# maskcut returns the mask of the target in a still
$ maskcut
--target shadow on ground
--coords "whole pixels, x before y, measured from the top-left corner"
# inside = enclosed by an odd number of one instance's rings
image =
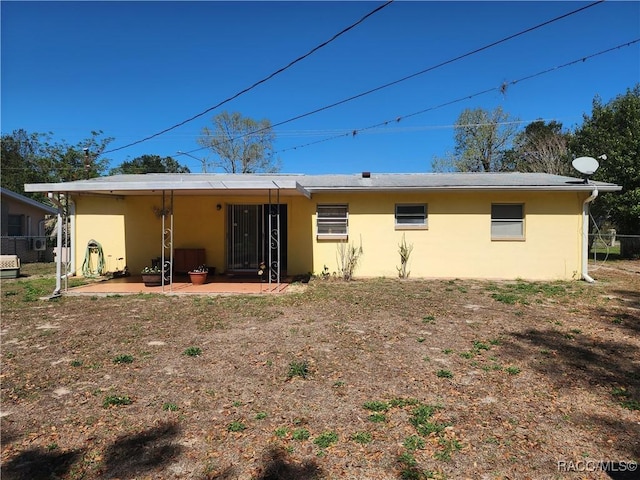
[[[181,452],[181,447],[173,442],[181,431],[176,423],[165,423],[136,435],[121,437],[108,447],[105,453],[105,465],[106,473],[105,478],[120,478],[125,479],[136,478],[145,472],[163,467],[173,462]]]
[[[175,457],[180,454],[180,447],[172,443],[179,433],[179,428],[173,423],[161,425],[133,436],[119,438],[111,445],[107,449],[104,456],[105,460],[102,478],[116,478],[125,479],[138,478],[146,472],[163,467],[174,461]],[[1,472],[1,480],[48,480],[65,476],[84,455],[85,449],[63,452],[46,450],[42,448],[35,448],[22,452],[10,461],[2,465]]]
[[[130,479],[139,478],[147,474],[160,472],[178,458],[183,451],[175,442],[180,433],[178,425],[174,423],[166,423],[132,436],[122,436],[107,448],[104,454],[104,463],[100,477],[106,479]],[[64,477],[71,472],[74,466],[84,457],[85,450],[76,450],[64,452],[48,451],[42,448],[37,448],[24,451],[10,461],[2,465],[1,476],[2,480],[47,480]],[[323,470],[311,459],[301,463],[290,460],[283,449],[271,448],[266,450],[261,462],[260,474],[252,480],[312,480],[324,478]],[[201,480],[229,480],[238,478],[236,470],[232,465],[223,472],[213,476],[205,476]]]
[[[262,473],[251,480],[319,480],[325,477],[322,470],[314,461],[308,460],[300,464],[290,460],[284,450],[277,448],[269,448],[265,452],[262,458]],[[231,467],[223,472],[214,476],[207,476],[201,480],[229,480],[237,478],[235,469]]]
[[[606,390],[611,403],[631,409],[640,402],[640,373],[637,368],[637,360],[640,356],[640,348],[630,343],[607,340],[580,334],[570,334],[555,330],[530,329],[524,332],[515,333],[503,342],[504,353],[513,358],[529,358],[531,366],[546,377],[559,389],[584,388],[602,388]],[[572,420],[586,429],[614,439],[619,448],[629,458],[611,459],[613,461],[624,461],[640,458],[640,426],[635,422],[613,420],[607,416],[592,415]]]
[[[640,385],[640,377],[634,366],[633,359],[640,357],[640,348],[628,343],[599,339],[579,334],[570,334],[554,329],[543,330],[531,329],[524,332],[511,334],[511,340],[504,341],[504,352],[516,358],[524,358],[545,357],[549,360],[532,364],[561,388],[572,384],[609,386],[624,385],[637,390]]]
[[[600,318],[606,320],[609,325],[627,330],[631,333],[636,334],[640,334],[640,293],[636,292],[621,290],[616,290],[611,293],[621,300],[621,305],[617,308],[600,308],[595,312]]]
[[[263,457],[264,471],[256,480],[309,480],[321,478],[323,474],[321,469],[315,463],[309,460],[301,464],[296,464],[292,462],[288,461],[286,453],[283,450],[274,448],[267,451]]]
[[[42,448],[34,448],[23,452],[1,467],[1,478],[4,480],[48,480],[66,475],[77,460],[82,457],[83,450],[77,450],[66,452],[62,452],[48,451]]]

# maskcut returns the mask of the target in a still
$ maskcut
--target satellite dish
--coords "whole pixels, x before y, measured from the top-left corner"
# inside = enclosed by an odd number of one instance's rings
[[[595,158],[589,157],[580,157],[572,160],[572,166],[581,173],[586,176],[593,175],[599,167],[599,163]]]

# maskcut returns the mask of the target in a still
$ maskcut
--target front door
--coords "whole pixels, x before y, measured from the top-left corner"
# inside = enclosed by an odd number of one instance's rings
[[[287,226],[287,212],[286,205],[237,204],[228,206],[227,217],[228,221],[227,228],[228,235],[227,256],[227,270],[236,271],[257,271],[261,262],[268,264],[271,257],[271,265],[276,269],[275,261],[279,264],[280,272],[284,272],[286,268]]]

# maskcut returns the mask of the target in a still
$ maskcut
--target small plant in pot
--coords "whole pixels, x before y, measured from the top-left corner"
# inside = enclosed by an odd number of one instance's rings
[[[159,266],[151,266],[153,267],[145,266],[141,273],[143,282],[145,286],[158,286],[162,285],[162,271]]]
[[[190,279],[191,283],[195,285],[200,285],[205,283],[207,279],[208,273],[208,267],[205,265],[201,265],[188,272]]]

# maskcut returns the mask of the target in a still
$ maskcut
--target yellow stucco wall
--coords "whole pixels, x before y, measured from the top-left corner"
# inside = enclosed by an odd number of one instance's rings
[[[356,276],[382,276],[395,277],[400,263],[398,248],[404,234],[407,244],[413,245],[408,268],[411,277],[564,279],[579,278],[581,273],[580,250],[582,202],[587,195],[575,193],[499,193],[469,193],[392,194],[364,194],[360,195],[336,194],[314,195],[313,204],[347,203],[349,207],[349,243],[364,248],[360,263],[355,272]],[[491,236],[491,203],[524,203],[525,221],[525,239],[518,241],[492,241]],[[426,203],[428,207],[428,230],[399,230],[395,228],[394,212],[396,203]],[[319,274],[326,264],[330,272],[338,271],[337,252],[338,241],[319,240],[315,244],[313,271]]]
[[[411,277],[564,279],[579,278],[581,273],[581,210],[586,194],[571,192],[459,193],[388,194],[314,194],[311,199],[299,196],[281,198],[279,202],[287,205],[288,225],[288,274],[321,273],[326,265],[331,273],[337,270],[338,241],[316,239],[316,208],[318,204],[344,203],[349,205],[349,243],[363,246],[361,261],[355,272],[355,277],[396,276],[400,262],[398,246],[404,236],[413,247],[408,269]],[[88,240],[94,239],[102,244],[108,271],[125,263],[134,275],[161,253],[162,224],[153,210],[161,208],[162,200],[159,195],[118,198],[83,196],[76,198],[76,242],[77,268],[80,275]],[[174,248],[205,248],[207,265],[216,267],[218,272],[225,270],[227,204],[265,204],[268,200],[261,196],[234,197],[196,196],[175,196],[174,201]],[[525,239],[521,241],[491,241],[491,203],[523,203],[525,213]],[[399,230],[395,228],[394,212],[396,203],[426,203],[428,207],[428,230]],[[116,264],[117,258],[124,258],[123,263]]]
[[[87,251],[87,245],[90,240],[95,240],[102,246],[105,257],[105,265],[108,270],[114,270],[123,265],[121,261],[119,266],[117,259],[125,257],[125,222],[126,204],[124,200],[108,197],[99,197],[84,196],[73,199],[76,207],[76,221],[75,234],[71,241],[75,243],[76,265],[76,274],[81,275]],[[91,271],[96,267],[96,259],[91,257]]]
[[[155,212],[162,208],[162,196],[129,196],[118,199],[111,197],[82,196],[75,198],[76,208],[76,236],[77,274],[81,274],[82,263],[85,256],[88,241],[94,239],[102,245],[108,270],[112,271],[126,264],[132,274],[137,274],[155,258],[162,254],[162,222]],[[238,196],[174,196],[173,235],[174,248],[205,248],[206,264],[216,268],[217,272],[224,271],[226,258],[226,240],[227,204],[268,204],[268,198],[261,196],[242,197]],[[312,254],[311,218],[316,206],[303,197],[282,197],[279,202],[288,206],[288,271],[296,274],[310,272]],[[170,228],[168,216],[165,227]],[[116,265],[117,258],[124,259]],[[170,202],[167,196],[166,205]]]

